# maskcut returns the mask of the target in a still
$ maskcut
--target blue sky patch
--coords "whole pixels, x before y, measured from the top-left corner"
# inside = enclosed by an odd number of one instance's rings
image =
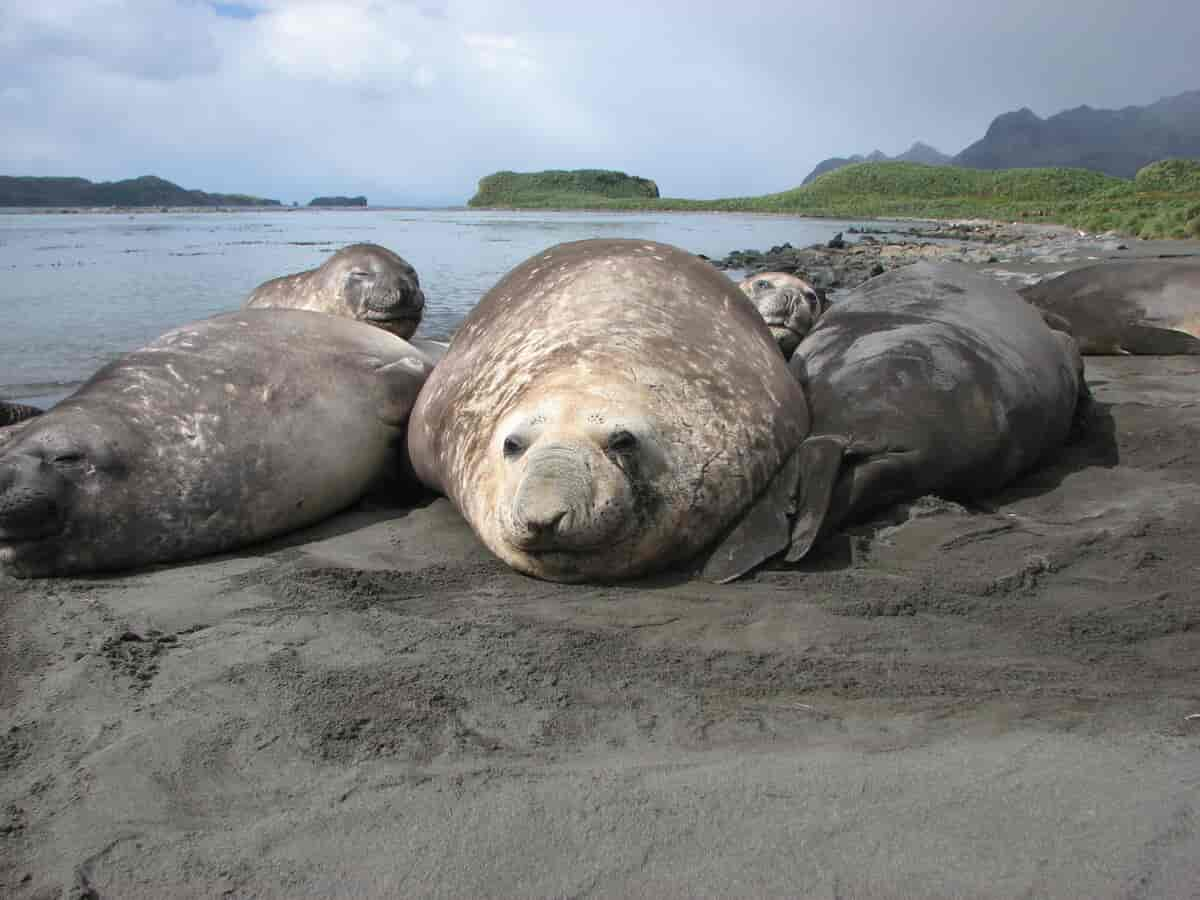
[[[247,20],[252,19],[257,15],[259,11],[252,7],[239,3],[231,3],[213,2],[209,4],[219,16],[237,19]]]

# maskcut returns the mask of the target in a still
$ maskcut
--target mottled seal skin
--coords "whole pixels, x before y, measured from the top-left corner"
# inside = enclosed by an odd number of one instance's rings
[[[781,272],[766,272],[747,277],[737,285],[747,295],[763,317],[785,358],[790,359],[796,347],[812,328],[824,309],[821,297],[811,284],[795,275]]]
[[[1200,355],[1200,258],[1124,260],[1090,265],[1021,290],[1023,297],[1039,308],[1065,321],[1084,355],[1142,354],[1157,355]]]
[[[958,264],[921,262],[871,279],[829,309],[798,348],[789,366],[805,387],[811,410],[813,432],[801,448],[799,490],[789,560],[801,559],[820,535],[881,507],[930,493],[966,500],[995,491],[1036,464],[1065,442],[1089,397],[1083,377],[1083,362],[1071,337],[1048,327],[1038,312],[1013,291]]]
[[[42,414],[43,410],[34,406],[12,402],[0,399],[0,427],[10,426]]]
[[[466,318],[418,399],[409,427],[409,450],[417,477],[452,500],[488,548],[516,570],[555,581],[613,581],[683,564],[704,552],[703,577],[727,581],[787,547],[787,507],[794,484],[794,452],[808,430],[805,400],[758,312],[731,281],[707,263],[666,244],[634,240],[589,240],[555,246],[516,267],[488,292]]]
[[[406,339],[414,334],[422,318],[425,301],[416,271],[403,258],[382,246],[366,243],[349,245],[336,252],[318,268],[276,278],[261,285],[251,293],[244,304],[245,308],[294,308],[326,313],[366,322]]]
[[[23,427],[15,440],[0,451],[0,565],[19,576],[43,576],[128,568],[228,550],[316,522],[355,501],[392,462],[414,400],[433,365],[403,339],[358,322],[298,310],[245,310],[186,325],[104,367],[74,394]]]

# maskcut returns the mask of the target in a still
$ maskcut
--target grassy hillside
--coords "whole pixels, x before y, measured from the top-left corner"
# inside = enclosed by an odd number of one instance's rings
[[[657,185],[651,180],[608,170],[551,170],[535,173],[498,172],[481,179],[477,194],[468,202],[471,207],[570,208],[615,200],[636,201],[654,200],[660,196]]]
[[[1059,168],[983,170],[900,162],[860,163],[832,171],[799,188],[758,197],[699,200],[601,195],[596,192],[509,193],[506,202],[483,202],[477,194],[471,205],[488,206],[765,212],[849,218],[908,216],[938,218],[972,217],[1062,223],[1094,231],[1114,230],[1139,237],[1200,238],[1200,160],[1170,160],[1147,165],[1132,182],[1087,170]]]
[[[80,178],[0,176],[0,206],[38,207],[53,206],[118,206],[122,207],[179,206],[279,206],[280,201],[239,194],[216,194],[195,190],[188,190],[156,176],[146,176],[114,182],[93,182]]]

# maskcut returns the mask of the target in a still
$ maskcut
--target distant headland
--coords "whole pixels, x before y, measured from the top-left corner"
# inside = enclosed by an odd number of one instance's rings
[[[366,196],[354,196],[356,197],[336,196],[316,197],[308,203],[308,207],[368,207],[368,202]]]
[[[0,176],[0,207],[229,207],[281,207],[280,201],[242,194],[222,194],[186,189],[156,176],[148,175],[132,179],[96,183],[82,178],[60,177]]]
[[[599,180],[596,171],[520,173],[501,172],[485,177],[469,205],[482,208],[646,210],[752,212],[842,218],[979,218],[1067,224],[1094,232],[1113,231],[1145,238],[1200,238],[1200,159],[1159,161],[1141,168],[1133,179],[1123,179],[1080,168],[1039,168],[992,170],[893,161],[852,164],[821,175],[808,184],[782,192],[755,197],[696,200],[660,197],[652,180],[606,171]],[[638,183],[651,186],[640,194],[631,188]]]

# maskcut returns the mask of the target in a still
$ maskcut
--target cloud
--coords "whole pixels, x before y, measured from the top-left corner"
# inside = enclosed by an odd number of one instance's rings
[[[39,0],[7,3],[2,7],[4,28],[0,29],[0,51],[13,63],[50,69],[56,61],[80,60],[90,63],[102,70],[153,80],[170,80],[215,71],[222,57],[214,33],[208,28],[211,10],[195,4],[181,4],[162,0]]]
[[[1166,0],[1093,0],[1085,17],[1071,7],[1027,0],[983,6],[939,0],[795,6],[784,1],[667,0],[635,7],[521,0],[386,1],[378,0],[40,0],[0,0],[0,172],[116,178],[152,172],[191,187],[256,193],[304,202],[316,193],[367,194],[373,202],[462,202],[480,177],[496,169],[611,167],[654,178],[667,195],[707,197],[750,194],[792,187],[823,157],[880,149],[895,154],[919,138],[953,153],[981,135],[994,115],[1026,104],[1044,116],[1078,103],[1114,107],[1200,87],[1190,40],[1200,26],[1200,9]]]

